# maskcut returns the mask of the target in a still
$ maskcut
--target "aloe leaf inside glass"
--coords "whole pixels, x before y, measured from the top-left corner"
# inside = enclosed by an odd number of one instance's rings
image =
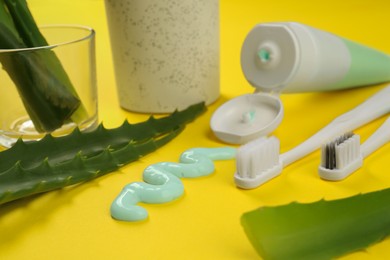
[[[72,121],[79,122],[86,118],[87,114],[70,80],[55,53],[49,49],[13,51],[0,53],[0,61],[3,67],[15,84],[21,99],[35,127],[38,132],[51,132],[59,128],[65,123]],[[25,0],[0,0],[0,49],[25,49],[31,47],[38,47],[47,46],[48,44],[38,28],[29,10]]]

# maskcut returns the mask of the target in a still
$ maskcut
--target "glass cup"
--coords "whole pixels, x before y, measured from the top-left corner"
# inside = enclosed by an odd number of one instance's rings
[[[96,128],[98,121],[96,74],[95,53],[95,31],[91,28],[75,25],[52,25],[39,28],[49,45],[41,47],[17,49],[0,49],[0,63],[2,67],[0,74],[0,145],[10,148],[20,137],[25,141],[32,141],[41,139],[45,134],[50,133],[54,136],[62,136],[68,134],[77,127],[82,131],[87,131]]]
[[[219,96],[219,0],[105,0],[106,13],[109,28],[118,94],[121,107],[127,110],[145,113],[169,113],[177,109],[181,110],[192,104],[203,101],[208,105],[215,101]]]

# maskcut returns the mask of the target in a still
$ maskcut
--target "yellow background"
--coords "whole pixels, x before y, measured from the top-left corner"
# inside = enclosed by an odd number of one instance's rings
[[[385,146],[367,159],[363,168],[344,181],[332,183],[320,180],[317,174],[320,152],[315,152],[285,169],[280,177],[255,190],[245,191],[236,188],[233,181],[235,166],[234,160],[216,162],[216,172],[209,176],[196,179],[183,179],[186,194],[176,201],[161,205],[145,205],[150,215],[149,220],[139,223],[128,223],[115,221],[110,217],[109,206],[125,184],[141,180],[143,169],[153,163],[164,161],[176,162],[180,154],[186,149],[200,146],[207,147],[219,147],[225,145],[214,138],[209,126],[210,117],[215,109],[224,102],[240,94],[254,92],[245,80],[240,69],[239,58],[241,45],[248,31],[257,23],[271,21],[298,21],[339,35],[386,52],[390,54],[390,2],[385,0],[364,1],[360,0],[298,1],[276,0],[221,0],[221,98],[209,108],[207,113],[188,126],[184,132],[170,143],[156,152],[109,175],[85,184],[53,192],[1,206],[0,211],[0,259],[259,259],[247,239],[239,222],[241,214],[261,206],[283,204],[295,201],[306,202],[318,200],[322,198],[333,199],[389,187],[390,177],[388,166],[390,159],[390,146]],[[77,23],[94,27],[97,33],[97,64],[100,120],[109,128],[119,126],[126,117],[131,122],[143,121],[147,116],[130,113],[120,109],[118,104],[103,0],[29,0],[30,7],[39,24],[58,23]],[[281,125],[274,133],[281,141],[281,151],[290,149],[308,137],[338,115],[352,108],[385,85],[333,93],[282,95],[285,108],[285,117]],[[348,255],[344,259],[382,259],[390,256],[390,239],[386,240],[361,252]],[[383,118],[357,130],[363,140],[383,122]]]

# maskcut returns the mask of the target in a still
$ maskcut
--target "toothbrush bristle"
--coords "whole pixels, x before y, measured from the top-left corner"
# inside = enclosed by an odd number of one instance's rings
[[[341,169],[345,167],[351,163],[355,160],[360,156],[360,136],[350,132],[338,137],[322,146],[322,155],[321,166],[325,168],[330,170],[337,169]]]
[[[272,136],[268,138],[264,137],[257,139],[245,144],[238,148],[237,153],[237,158],[236,162],[237,166],[237,174],[242,178],[255,178],[259,175],[266,171],[279,164],[279,155],[280,143],[278,139]]]

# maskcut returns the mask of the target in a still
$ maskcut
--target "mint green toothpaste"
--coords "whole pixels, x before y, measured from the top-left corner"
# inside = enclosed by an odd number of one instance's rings
[[[148,215],[147,211],[136,203],[142,202],[152,204],[159,204],[169,202],[178,198],[184,193],[184,187],[180,178],[194,178],[208,175],[215,171],[213,160],[225,160],[235,158],[236,149],[227,147],[224,148],[196,148],[185,151],[180,157],[180,163],[163,162],[151,165],[146,168],[143,173],[144,182],[136,182],[126,185],[121,192],[113,202],[111,206],[111,216],[115,219],[125,221],[140,221],[146,219]]]

